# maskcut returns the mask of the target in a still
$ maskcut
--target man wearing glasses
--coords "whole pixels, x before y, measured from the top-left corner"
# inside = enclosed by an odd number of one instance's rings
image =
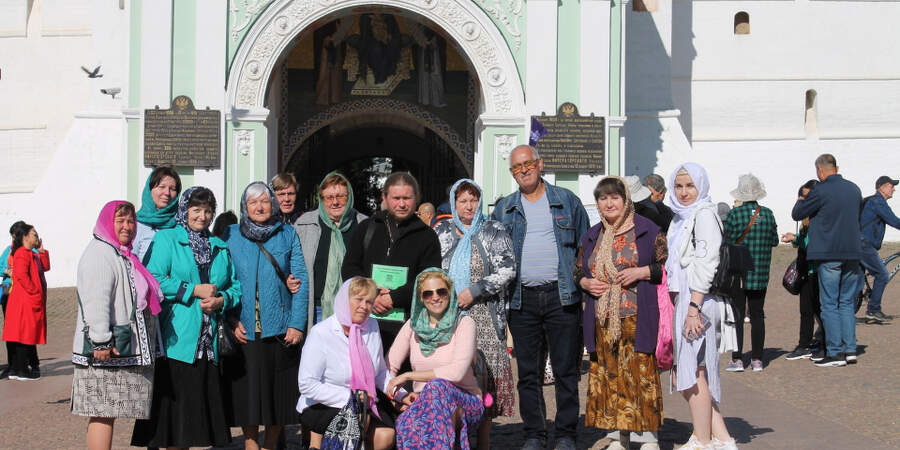
[[[546,183],[541,177],[543,163],[534,147],[523,145],[515,148],[510,156],[510,171],[520,189],[498,201],[492,215],[492,219],[503,222],[512,237],[518,264],[510,308],[509,327],[514,343],[519,376],[518,387],[520,412],[525,426],[526,442],[522,449],[543,449],[547,435],[542,391],[543,369],[543,350],[546,344],[555,378],[557,412],[555,422],[556,449],[574,449],[579,408],[578,379],[582,349],[580,297],[573,277],[574,263],[580,239],[589,226],[589,219],[580,199],[572,191]]]

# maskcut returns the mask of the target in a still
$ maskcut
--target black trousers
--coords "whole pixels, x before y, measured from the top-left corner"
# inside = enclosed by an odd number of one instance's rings
[[[32,369],[39,369],[39,362],[36,349],[36,345],[29,345],[16,342],[7,342],[7,348],[9,355],[10,369],[11,373],[24,374],[29,371],[29,367]]]
[[[821,346],[824,345],[824,329],[821,324],[821,306],[819,300],[818,280],[816,275],[812,273],[802,286],[799,296],[800,324],[798,346],[804,348],[809,347],[813,337],[814,323],[819,322],[819,329],[821,336],[817,336]]]
[[[745,316],[749,312],[751,331],[751,358],[762,360],[765,336],[765,328],[763,307],[766,294],[766,289],[758,290],[748,290],[744,289],[735,291],[733,305],[735,310],[737,346],[737,350],[733,352],[732,359],[741,359],[742,357],[744,330],[743,321]]]

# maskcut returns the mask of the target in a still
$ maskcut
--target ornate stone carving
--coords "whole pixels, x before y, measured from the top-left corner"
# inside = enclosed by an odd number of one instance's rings
[[[507,161],[512,151],[517,145],[517,136],[515,135],[497,134],[494,138],[494,147],[497,154],[501,156],[505,160]]]
[[[384,5],[405,9],[442,25],[447,33],[452,36],[472,62],[481,84],[486,113],[522,113],[524,109],[524,96],[514,61],[500,33],[487,18],[480,7],[468,0],[384,0]],[[229,89],[232,106],[237,109],[263,108],[266,83],[281,53],[303,29],[322,17],[339,10],[360,5],[363,0],[277,0],[263,14],[250,30],[235,59]],[[269,2],[263,0],[232,0],[232,9],[235,10],[235,2],[242,2],[247,12]],[[504,0],[517,18],[521,12],[522,0]],[[517,24],[506,31],[512,35],[519,34]]]
[[[231,38],[232,42],[236,42],[240,37],[240,33],[250,25],[255,17],[273,0],[230,0],[230,8],[233,21],[231,29]]]
[[[521,48],[522,34],[519,28],[519,24],[522,17],[522,12],[524,5],[523,0],[477,0],[477,2],[482,8],[487,13],[497,21],[503,24],[506,31],[512,38],[514,42],[513,47],[516,52]]]
[[[234,138],[235,146],[240,155],[244,156],[248,156],[253,149],[254,135],[254,130],[239,129],[234,131]]]

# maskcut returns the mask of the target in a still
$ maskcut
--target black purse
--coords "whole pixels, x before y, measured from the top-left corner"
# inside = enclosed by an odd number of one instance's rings
[[[718,222],[720,231],[723,235],[723,239],[719,249],[719,262],[709,290],[710,294],[724,298],[732,299],[734,290],[742,289],[748,272],[753,268],[753,260],[748,247],[740,244],[749,232],[760,212],[760,207],[757,207],[756,211],[742,234],[734,244],[727,244],[724,239],[724,232]],[[695,244],[695,235],[693,230],[692,235]]]
[[[217,342],[218,352],[220,356],[230,356],[236,353],[238,347],[238,343],[234,335],[234,331],[223,314],[220,314],[218,319],[217,332]]]

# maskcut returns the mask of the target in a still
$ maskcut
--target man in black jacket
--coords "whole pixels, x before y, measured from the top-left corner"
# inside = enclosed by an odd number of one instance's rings
[[[635,209],[635,213],[649,219],[659,226],[664,233],[667,232],[671,219],[671,215],[666,215],[660,210],[658,205],[651,199],[652,194],[651,190],[642,185],[639,177],[633,175],[625,177]],[[666,205],[659,205],[667,209]]]
[[[415,208],[419,198],[419,189],[416,179],[407,172],[396,172],[388,176],[382,189],[382,198],[385,210],[379,211],[360,223],[349,244],[342,266],[342,278],[346,280],[355,276],[373,277],[373,264],[388,266],[394,271],[406,271],[405,283],[390,290],[381,286],[373,308],[374,314],[390,316],[385,319],[379,319],[382,341],[386,353],[405,320],[409,318],[415,277],[426,268],[441,266],[440,244],[434,231],[415,216]]]

